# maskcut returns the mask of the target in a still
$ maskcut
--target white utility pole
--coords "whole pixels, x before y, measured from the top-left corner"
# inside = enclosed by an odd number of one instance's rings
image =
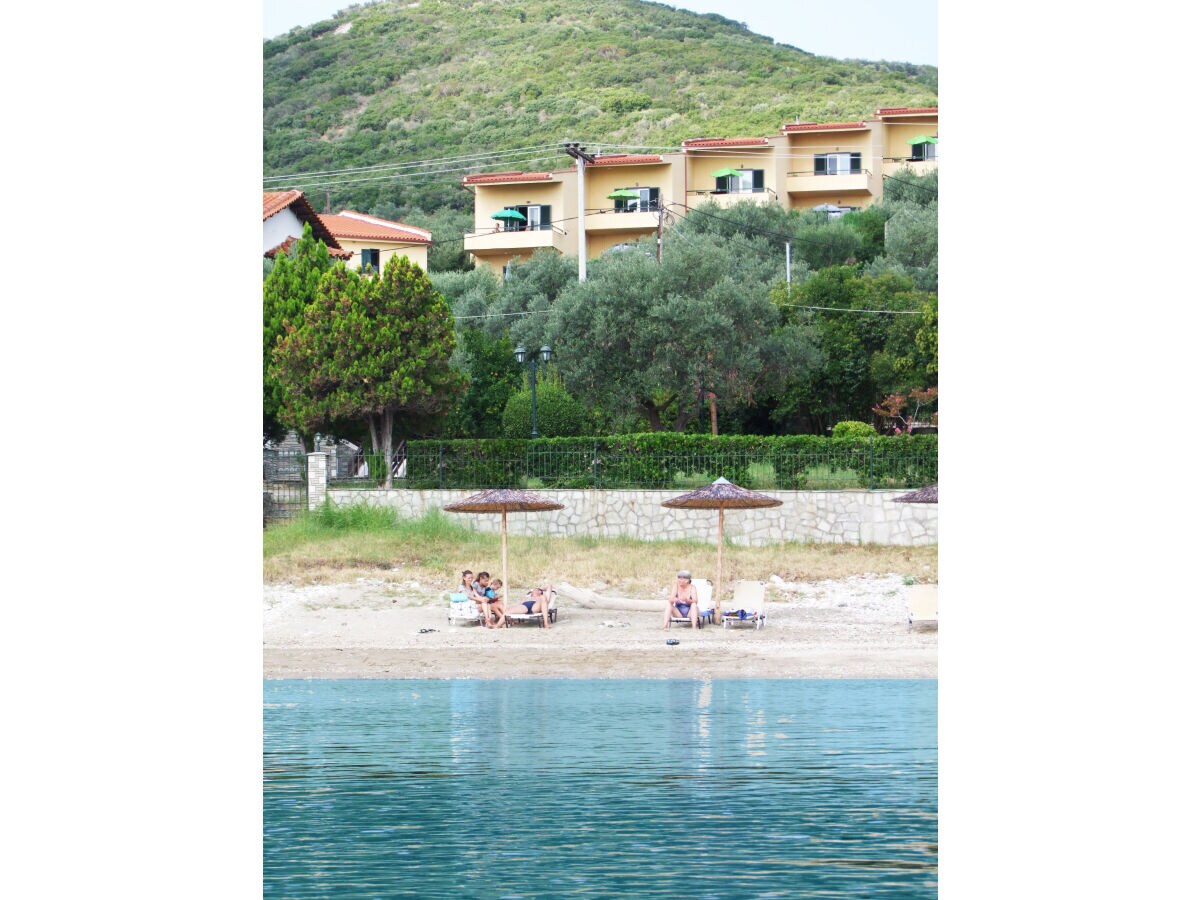
[[[791,274],[791,241],[785,242],[786,254],[786,277],[788,294],[790,297],[791,283],[792,279]]]
[[[585,208],[585,163],[595,161],[594,156],[587,153],[585,148],[578,142],[564,142],[565,152],[576,160],[578,189],[578,216],[577,220],[578,236],[578,259],[579,281],[586,282],[586,231]]]

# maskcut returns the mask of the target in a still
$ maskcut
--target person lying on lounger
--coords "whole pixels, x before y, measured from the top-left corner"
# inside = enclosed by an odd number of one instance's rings
[[[693,584],[690,571],[682,570],[677,573],[676,583],[668,589],[668,599],[664,617],[663,629],[668,629],[670,625],[670,620],[674,615],[689,618],[693,629],[698,629],[698,598],[696,590]]]
[[[541,613],[543,621],[543,627],[550,628],[549,612],[552,589],[552,585],[546,584],[534,588],[526,593],[525,599],[521,602],[527,614]]]

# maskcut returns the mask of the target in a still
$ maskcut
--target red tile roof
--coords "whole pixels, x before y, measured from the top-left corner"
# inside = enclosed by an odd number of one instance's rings
[[[768,145],[768,139],[764,137],[752,138],[743,137],[739,138],[713,139],[701,138],[686,140],[681,144],[685,149],[715,147],[749,146]]]
[[[546,181],[551,180],[553,176],[551,172],[529,173],[516,172],[512,172],[471,175],[464,177],[462,181],[462,185],[514,182]]]
[[[938,113],[938,107],[910,108],[912,107],[898,107],[896,108],[881,108],[876,111],[876,116],[914,115],[918,114],[925,115]]]
[[[263,221],[289,206],[295,201],[303,197],[302,192],[297,190],[290,190],[279,192],[263,192]]]
[[[639,164],[654,163],[662,163],[663,159],[661,155],[642,155],[625,154],[621,155],[599,156],[595,158],[593,165],[601,166],[612,165]]]
[[[286,253],[299,238],[295,236],[289,236],[285,241],[273,248],[265,252],[264,256],[273,258],[278,254],[282,252]],[[327,251],[330,256],[337,259],[348,260],[353,256],[352,251],[346,250],[339,247],[332,247],[326,244]]]
[[[310,223],[315,238],[323,241],[329,249],[341,249],[335,238],[329,231],[302,192],[297,189],[279,192],[263,191],[263,221],[289,207],[301,221]],[[273,255],[279,248],[275,248],[266,255]]]
[[[398,242],[413,243],[431,243],[432,235],[428,231],[404,224],[374,217],[348,210],[344,210],[336,215],[320,215],[321,221],[335,237],[351,239],[375,239]]]
[[[785,133],[819,131],[840,131],[866,129],[868,127],[864,121],[857,122],[815,123],[800,123],[784,125],[781,130]]]

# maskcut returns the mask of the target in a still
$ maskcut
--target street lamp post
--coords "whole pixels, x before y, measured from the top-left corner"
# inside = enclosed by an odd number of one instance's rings
[[[549,346],[543,345],[540,350],[532,354],[527,353],[526,349],[522,346],[517,347],[514,352],[518,363],[525,366],[528,358],[529,377],[531,390],[531,401],[532,405],[531,412],[531,438],[538,438],[536,423],[536,378],[539,362],[545,363],[549,361],[552,352]]]

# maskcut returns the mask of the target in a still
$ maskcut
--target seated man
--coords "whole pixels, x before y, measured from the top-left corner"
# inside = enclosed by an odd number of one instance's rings
[[[689,617],[693,629],[698,629],[698,598],[696,590],[691,581],[691,573],[687,570],[678,571],[676,582],[668,591],[668,598],[663,628],[670,628],[670,620],[675,613],[680,617]]]

